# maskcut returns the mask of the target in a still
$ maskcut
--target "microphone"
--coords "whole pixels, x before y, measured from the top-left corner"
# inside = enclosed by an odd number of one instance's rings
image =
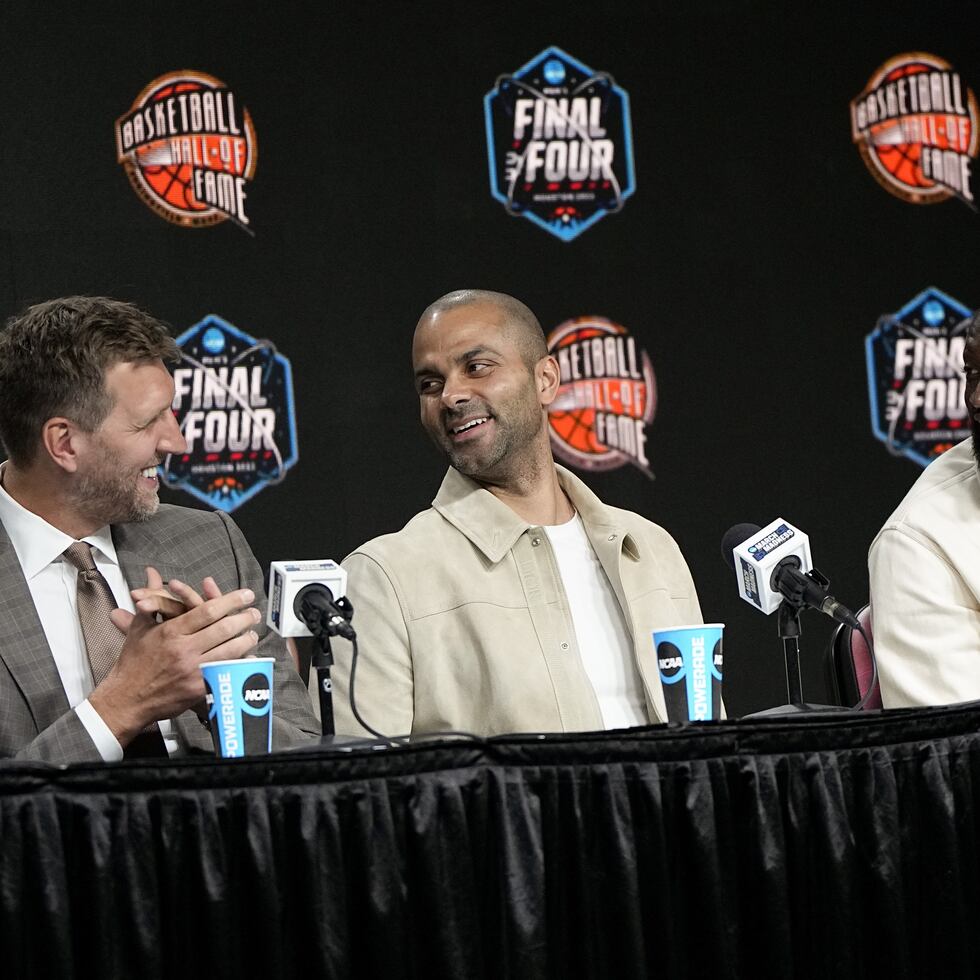
[[[353,684],[357,653],[356,635],[350,624],[354,609],[346,597],[347,571],[332,560],[316,561],[277,561],[270,565],[270,597],[267,616],[268,626],[283,637],[314,636],[315,641],[310,670],[316,670],[322,737],[321,743],[338,747],[365,742],[359,738],[352,739],[335,735],[331,671],[334,661],[329,638],[339,635],[351,641],[353,645],[349,691],[351,708],[355,717],[366,729],[390,744],[386,739],[362,721],[354,703]]]
[[[798,608],[805,606],[813,608],[854,629],[860,629],[855,615],[828,592],[829,581],[813,568],[808,536],[780,517],[763,528],[749,523],[732,526],[723,536],[721,548],[723,558],[736,573],[739,593],[744,600],[766,614],[772,614],[784,600]]]
[[[352,610],[345,596],[347,585],[347,571],[332,560],[316,561],[276,561],[271,564],[270,597],[266,624],[282,637],[339,635],[352,641],[356,636],[350,622]]]
[[[329,636],[338,635],[352,641],[355,639],[355,633],[349,621],[352,610],[349,602],[343,596],[335,600],[333,593],[329,587],[321,583],[317,582],[304,586],[296,595],[293,606],[295,612],[304,622],[313,635],[324,633]]]

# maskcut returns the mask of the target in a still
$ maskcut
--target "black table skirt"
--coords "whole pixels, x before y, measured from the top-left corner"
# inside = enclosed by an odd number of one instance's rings
[[[0,766],[0,974],[4,977],[126,977],[168,980],[193,969],[208,977],[400,978],[877,977],[980,976],[980,876],[977,857],[980,769],[980,708],[966,707],[642,729],[626,733],[427,743],[386,751],[304,752],[222,763],[206,759],[51,768],[13,762]]]

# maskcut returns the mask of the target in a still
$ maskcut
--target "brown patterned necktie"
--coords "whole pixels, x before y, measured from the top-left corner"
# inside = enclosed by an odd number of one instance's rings
[[[105,678],[118,658],[124,642],[124,636],[111,621],[109,613],[118,606],[108,584],[96,567],[89,543],[76,541],[65,550],[63,554],[66,560],[78,569],[77,584],[77,605],[79,619],[91,669],[94,686],[98,686]]]

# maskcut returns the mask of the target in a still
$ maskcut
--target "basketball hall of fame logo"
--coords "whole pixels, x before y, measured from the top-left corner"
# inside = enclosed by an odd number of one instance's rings
[[[964,399],[965,387],[963,356],[966,328],[972,311],[936,288],[928,288],[904,305],[898,312],[881,316],[865,343],[872,428],[875,435],[895,455],[902,455],[924,466],[955,444],[971,435],[970,421]]]
[[[585,316],[566,321],[551,331],[548,340],[549,351],[558,361],[562,378],[558,394],[549,411],[550,438],[555,455],[573,467],[594,471],[608,470],[631,464],[653,479],[645,448],[647,440],[646,428],[654,418],[657,400],[656,382],[650,359],[625,328],[603,317]]]
[[[975,211],[972,164],[978,153],[978,114],[975,96],[948,62],[934,55],[918,52],[899,55],[886,62],[874,73],[863,92],[850,103],[852,135],[869,170],[883,187],[897,197],[915,204],[939,203],[955,196]]]
[[[166,220],[185,227],[204,227],[230,220],[252,235],[246,209],[248,182],[255,174],[258,143],[249,113],[223,81],[201,72],[185,70],[168,73],[152,81],[137,97],[129,111],[115,122],[117,161],[122,164],[135,191],[150,208]]]
[[[513,74],[501,75],[484,100],[491,192],[514,215],[526,217],[563,241],[570,241],[606,215],[620,210],[635,188],[629,98],[608,73],[592,70],[557,47],[549,47]]]
[[[159,471],[164,484],[187,492],[215,508],[231,512],[266,487],[280,482],[298,458],[291,364],[268,340],[257,340],[212,313],[176,338],[182,357],[174,372],[175,394],[172,406],[187,445],[184,453],[169,455]]]

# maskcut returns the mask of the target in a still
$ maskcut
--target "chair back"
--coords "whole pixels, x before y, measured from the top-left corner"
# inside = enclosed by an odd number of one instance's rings
[[[860,632],[841,623],[835,631],[831,640],[829,658],[832,685],[841,704],[849,706],[856,705],[868,690],[873,674],[872,653]],[[857,618],[873,643],[871,606],[866,604],[857,612]],[[874,690],[865,705],[865,710],[880,709],[882,705],[879,686],[876,681]]]

